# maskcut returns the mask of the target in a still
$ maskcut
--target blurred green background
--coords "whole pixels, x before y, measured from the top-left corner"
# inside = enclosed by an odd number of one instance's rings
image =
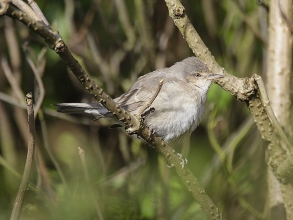
[[[0,49],[2,64],[0,71],[0,150],[1,155],[0,178],[0,220],[9,218],[20,181],[19,175],[23,172],[27,148],[27,139],[26,110],[16,105],[24,102],[24,95],[32,91],[37,101],[41,96],[42,89],[35,79],[32,65],[36,68],[38,73],[42,78],[45,93],[36,122],[37,151],[31,178],[31,183],[26,193],[21,219],[206,219],[205,215],[172,168],[168,168],[165,160],[141,140],[126,136],[124,129],[107,129],[111,122],[106,120],[95,121],[91,118],[84,115],[64,115],[56,112],[52,104],[63,102],[93,102],[93,98],[79,83],[56,54],[48,48],[42,39],[22,24],[4,16],[0,18]],[[113,98],[125,92],[139,76],[159,68],[166,67],[193,54],[169,16],[165,2],[161,0],[95,0],[71,1],[44,0],[37,2],[54,30],[58,30],[71,51],[82,65],[102,88]],[[266,170],[265,155],[262,142],[245,103],[240,102],[216,85],[212,85],[208,98],[204,120],[188,140],[175,150],[182,153],[189,160],[188,165],[208,194],[227,219],[258,219],[263,212],[266,202]],[[219,1],[207,0],[182,0],[189,18],[201,37],[216,59],[229,73],[239,77],[249,77],[256,73],[261,75],[265,73],[267,9],[256,1],[226,0]],[[3,70],[3,62],[6,58],[17,85],[12,87]]]

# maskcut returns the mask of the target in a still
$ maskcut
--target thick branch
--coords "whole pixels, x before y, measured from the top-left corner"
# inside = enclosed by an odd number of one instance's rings
[[[268,47],[267,70],[267,89],[272,108],[278,121],[282,127],[288,134],[292,135],[292,127],[290,114],[291,98],[290,89],[291,83],[290,81],[292,69],[292,36],[287,21],[292,19],[292,0],[270,0],[269,26],[268,33],[269,34]],[[270,190],[275,193],[269,193],[269,207],[272,211],[275,206],[285,205],[287,219],[293,219],[293,208],[291,204],[293,191],[292,185],[287,183],[292,183],[292,175],[293,171],[292,166],[292,157],[293,149],[291,146],[289,150],[291,153],[281,165],[279,165],[276,171],[280,184],[277,183],[271,179],[273,181],[268,182],[269,188],[275,188],[279,190]],[[277,154],[272,151],[273,156]]]
[[[281,125],[287,132],[292,134],[291,122],[290,117],[290,107],[291,103],[290,90],[291,82],[290,82],[292,66],[292,36],[290,30],[287,26],[287,24],[281,15],[281,12],[285,13],[288,17],[289,21],[291,18],[292,0],[270,0],[270,6],[271,10],[270,11],[268,55],[267,80],[267,88],[272,107],[278,120]]]

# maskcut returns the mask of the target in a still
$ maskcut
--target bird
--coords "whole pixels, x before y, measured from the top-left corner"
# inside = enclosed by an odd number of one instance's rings
[[[127,92],[114,99],[114,102],[131,114],[136,115],[150,111],[144,119],[144,123],[167,143],[179,143],[183,138],[188,137],[196,128],[203,118],[206,102],[207,94],[211,84],[214,80],[222,77],[224,75],[212,73],[205,64],[198,58],[193,56],[176,63],[168,68],[157,69],[138,78],[137,80]],[[95,117],[95,119],[105,118],[115,118],[112,113],[107,110],[101,103],[58,103],[54,105],[58,112],[67,113],[86,113]],[[154,99],[150,106],[142,112],[140,112],[147,102],[154,97]],[[158,82],[164,82],[158,92]],[[117,123],[120,123],[116,118]],[[156,92],[159,94],[155,95]]]

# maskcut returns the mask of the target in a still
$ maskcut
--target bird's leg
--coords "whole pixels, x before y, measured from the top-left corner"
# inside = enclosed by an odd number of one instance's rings
[[[139,126],[128,128],[126,130],[127,134],[130,135],[134,134],[138,131],[139,127],[140,126],[141,126],[145,118],[151,113],[155,111],[155,108],[150,108],[148,111],[144,112],[145,110],[151,106],[154,100],[155,100],[159,93],[162,87],[163,83],[163,79],[160,79],[158,85],[157,89],[153,96],[147,101],[145,103],[138,112],[138,113],[134,115],[137,117],[140,123],[139,122]]]

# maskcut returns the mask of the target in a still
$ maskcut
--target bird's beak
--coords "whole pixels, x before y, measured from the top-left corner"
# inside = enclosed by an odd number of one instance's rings
[[[216,74],[212,73],[213,74],[209,74],[206,78],[206,79],[213,80],[221,78],[225,77],[224,76],[220,74]]]

